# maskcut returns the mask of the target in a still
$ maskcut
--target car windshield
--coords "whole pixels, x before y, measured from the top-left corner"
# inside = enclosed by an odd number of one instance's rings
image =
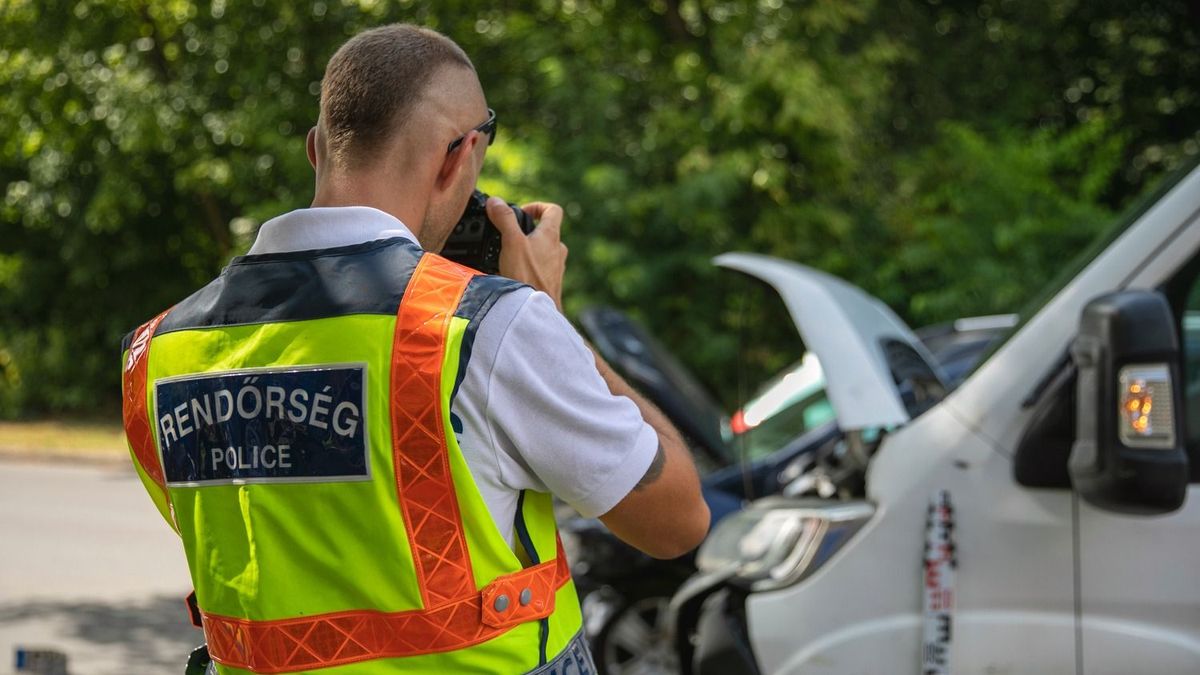
[[[818,358],[813,352],[806,352],[803,357],[763,384],[745,406],[730,417],[728,443],[740,451],[746,461],[764,457],[783,447],[797,436],[833,420],[835,416],[825,390],[825,377]]]

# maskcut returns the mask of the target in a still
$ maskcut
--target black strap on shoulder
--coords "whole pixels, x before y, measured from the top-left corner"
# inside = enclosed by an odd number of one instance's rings
[[[193,590],[186,596],[185,601],[192,625],[198,628],[203,628],[202,615],[198,604],[196,592]]]
[[[516,509],[514,525],[517,536],[531,564],[536,565],[540,564],[540,558],[528,530],[524,515],[524,503],[526,490],[522,490],[519,494]],[[539,620],[539,666],[545,665],[547,661],[547,651],[549,627],[549,617]]]
[[[503,295],[527,286],[523,283],[500,276],[484,275],[474,277],[468,285],[456,311],[455,316],[468,319],[469,323],[465,331],[460,349],[460,357],[459,366],[451,399],[453,401],[465,376],[478,328],[485,315]]]
[[[177,305],[158,328],[157,334],[189,329],[318,319],[357,314],[394,314],[422,253],[418,246],[405,238],[390,238],[346,247],[238,257],[234,259],[219,277]]]

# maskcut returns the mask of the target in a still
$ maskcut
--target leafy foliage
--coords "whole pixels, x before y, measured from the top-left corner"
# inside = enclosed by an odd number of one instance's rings
[[[1084,249],[1115,217],[1099,200],[1099,192],[1108,187],[1120,168],[1120,161],[1125,145],[1121,136],[1109,133],[1105,124],[1093,121],[1058,136],[1044,131],[992,140],[958,124],[944,124],[935,142],[905,162],[901,169],[905,177],[894,194],[883,200],[889,236],[897,245],[879,267],[876,291],[921,324],[967,314],[1013,312],[1047,282],[1072,253]]]
[[[1048,3],[836,0],[729,2],[710,0],[544,0],[522,3],[228,0],[9,0],[0,3],[0,187],[0,415],[110,411],[117,406],[116,348],[123,333],[197,288],[249,245],[260,222],[308,202],[312,179],[302,145],[314,119],[323,64],[347,36],[391,20],[421,23],[450,34],[472,55],[502,127],[480,187],[513,199],[556,199],[568,209],[568,314],[596,301],[626,308],[643,320],[731,402],[740,320],[760,326],[746,368],[767,371],[795,355],[795,332],[714,271],[707,259],[729,249],[764,251],[831,271],[877,294],[913,323],[1015,308],[1146,184],[1200,149],[1200,48],[1195,5],[1179,0],[1142,4],[1056,0]]]

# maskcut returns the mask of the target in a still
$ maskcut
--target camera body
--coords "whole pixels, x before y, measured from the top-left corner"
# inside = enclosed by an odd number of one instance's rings
[[[462,216],[453,229],[441,253],[442,256],[455,262],[488,274],[497,274],[499,270],[499,262],[501,247],[501,233],[489,219],[486,210],[487,195],[476,189],[468,201],[467,206]],[[532,232],[536,225],[533,219],[516,205],[509,203],[514,212],[521,230],[526,234]]]

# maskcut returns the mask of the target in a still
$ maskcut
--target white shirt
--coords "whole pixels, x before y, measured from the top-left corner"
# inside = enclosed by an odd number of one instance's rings
[[[466,373],[450,411],[464,423],[458,442],[477,486],[499,530],[511,547],[515,546],[514,522],[519,491],[527,489],[555,494],[587,518],[604,514],[624,498],[643,476],[658,450],[658,437],[629,398],[613,396],[597,370],[591,351],[545,293],[526,288],[503,295],[479,323]],[[299,209],[264,222],[249,253],[255,255],[337,247],[396,237],[417,241],[409,229],[395,217],[368,206]]]

